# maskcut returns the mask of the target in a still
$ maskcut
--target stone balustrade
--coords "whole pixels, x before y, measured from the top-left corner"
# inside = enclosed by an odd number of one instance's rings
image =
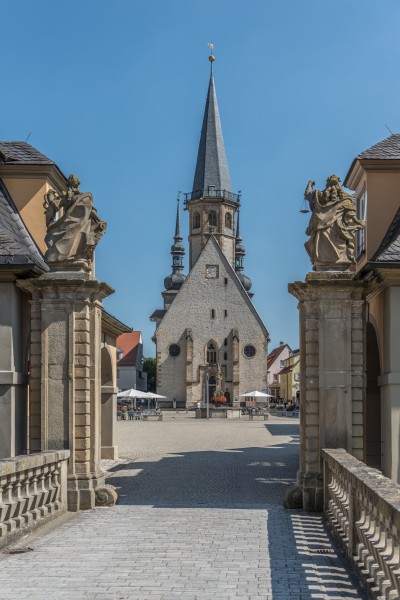
[[[57,517],[67,511],[67,460],[70,454],[69,450],[62,450],[58,451],[50,451],[29,455],[0,460],[0,548],[17,539],[24,534]]]
[[[366,465],[341,449],[333,450],[326,450],[322,452],[324,464],[324,504],[329,523],[335,535],[343,546],[369,591],[373,596],[383,600],[398,600],[400,596],[400,485],[383,476],[381,472]]]

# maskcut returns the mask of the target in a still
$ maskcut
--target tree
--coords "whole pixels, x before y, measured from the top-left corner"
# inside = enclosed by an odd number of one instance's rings
[[[147,374],[147,383],[148,391],[152,392],[156,392],[156,358],[149,357],[144,359],[143,369]]]

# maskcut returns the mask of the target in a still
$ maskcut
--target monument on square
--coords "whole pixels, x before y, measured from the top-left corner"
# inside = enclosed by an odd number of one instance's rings
[[[71,453],[68,466],[68,484],[67,493],[69,510],[92,509],[95,505],[114,504],[117,495],[111,486],[106,486],[100,465],[101,453],[101,339],[101,300],[115,291],[110,286],[95,279],[93,271],[93,256],[95,248],[105,231],[106,223],[98,217],[91,194],[79,192],[79,180],[71,174],[67,181],[67,191],[60,195],[51,190],[46,193],[44,204],[47,228],[45,259],[51,270],[37,278],[20,281],[19,285],[31,293],[31,323],[30,422],[31,451],[40,452],[68,448]]]
[[[310,203],[311,217],[306,233],[310,238],[305,245],[313,266],[314,273],[308,273],[304,282],[289,283],[289,292],[299,300],[300,332],[300,399],[301,405],[300,432],[300,468],[297,478],[297,486],[287,494],[286,507],[302,507],[308,511],[318,511],[323,509],[323,489],[321,449],[326,448],[343,448],[349,453],[362,460],[364,456],[363,419],[363,403],[365,392],[365,373],[363,341],[366,319],[365,297],[368,286],[366,282],[354,279],[354,252],[356,232],[364,227],[364,222],[357,218],[355,205],[352,196],[341,187],[339,177],[333,175],[328,178],[324,191],[314,190],[314,181],[309,181],[305,193],[305,199]]]

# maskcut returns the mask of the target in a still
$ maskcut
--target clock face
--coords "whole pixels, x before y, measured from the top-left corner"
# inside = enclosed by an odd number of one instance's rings
[[[206,268],[206,277],[209,278],[213,279],[214,278],[218,278],[219,273],[219,269],[218,265],[207,265]]]

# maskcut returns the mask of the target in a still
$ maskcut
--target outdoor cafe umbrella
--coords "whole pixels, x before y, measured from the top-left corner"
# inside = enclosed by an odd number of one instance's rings
[[[119,398],[150,398],[149,393],[145,392],[132,388],[118,393],[117,396]]]
[[[256,403],[258,399],[260,402],[264,399],[268,399],[268,406],[269,404],[269,399],[273,397],[272,395],[258,391],[253,391],[243,394],[239,395],[241,396],[249,398],[255,398]]]
[[[258,391],[253,391],[243,394],[239,395],[245,397],[266,398],[272,398],[273,396],[269,394]]]
[[[163,398],[163,399],[168,397],[161,395],[160,395],[156,393],[151,392],[147,392],[147,397],[157,399]]]

